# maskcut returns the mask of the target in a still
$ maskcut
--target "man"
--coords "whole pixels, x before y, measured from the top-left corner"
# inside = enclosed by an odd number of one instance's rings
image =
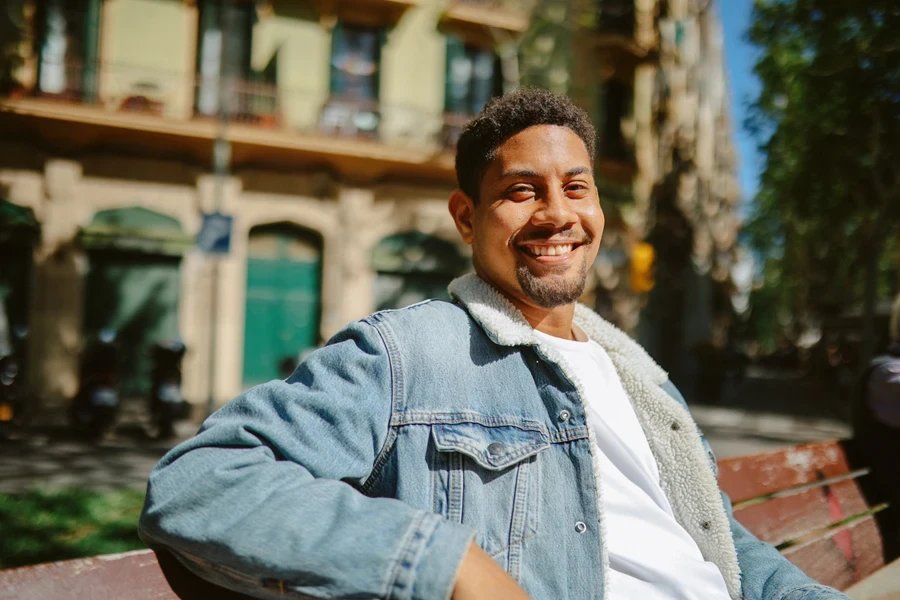
[[[592,170],[595,132],[586,115],[564,98],[541,90],[522,90],[491,102],[460,136],[457,152],[458,188],[448,205],[462,239],[472,247],[475,272],[451,283],[452,302],[429,301],[399,310],[382,312],[347,327],[302,363],[290,378],[254,388],[209,418],[197,436],[168,453],[151,476],[140,531],[149,545],[171,549],[181,561],[205,578],[252,595],[328,598],[571,600],[606,598],[798,599],[843,598],[838,592],[816,584],[730,518],[730,505],[717,488],[714,457],[667,376],[631,339],[577,302],[598,249],[605,223]]]
[[[865,463],[872,466],[872,483],[877,489],[875,493],[889,502],[891,507],[900,506],[900,480],[897,476],[897,459],[900,454],[900,293],[893,302],[889,323],[890,344],[885,353],[872,360],[862,378],[860,392],[855,399],[853,414],[854,436],[864,457]],[[900,510],[887,510],[878,515],[884,535],[885,558],[890,560],[900,555]]]

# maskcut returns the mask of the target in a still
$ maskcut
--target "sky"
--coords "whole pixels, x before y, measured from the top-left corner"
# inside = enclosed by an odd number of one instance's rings
[[[731,94],[732,114],[732,121],[739,154],[739,173],[742,192],[742,198],[745,207],[754,198],[758,185],[758,180],[762,165],[762,158],[756,148],[756,143],[743,127],[748,105],[758,95],[759,83],[752,71],[755,60],[755,49],[745,39],[745,33],[750,23],[753,0],[718,0],[719,11],[724,31],[726,60]]]

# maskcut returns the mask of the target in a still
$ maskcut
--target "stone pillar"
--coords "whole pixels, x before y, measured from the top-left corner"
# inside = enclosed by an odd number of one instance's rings
[[[237,247],[242,250],[222,257],[204,255],[195,250],[185,256],[182,266],[182,297],[180,309],[180,323],[185,341],[190,351],[186,356],[183,371],[185,396],[204,412],[209,395],[210,361],[215,360],[214,397],[218,406],[226,402],[241,392],[243,332],[245,244]],[[204,175],[198,178],[197,193],[199,207],[202,212],[213,212],[215,205],[216,184],[214,175]],[[236,216],[241,193],[241,180],[236,177],[228,177],[223,187],[221,209],[223,213]],[[216,326],[215,347],[211,347],[210,326]]]
[[[341,315],[342,325],[366,316],[374,310],[374,292],[375,274],[370,265],[371,251],[386,229],[384,225],[386,215],[375,208],[373,189],[357,187],[342,186],[339,193],[339,215],[341,238],[341,272],[342,282]]]
[[[78,384],[78,362],[82,345],[83,293],[83,277],[86,271],[87,263],[84,253],[74,245],[74,239],[80,225],[91,215],[82,215],[80,209],[79,186],[82,175],[81,164],[64,160],[48,160],[44,170],[44,194],[41,244],[36,250],[31,300],[29,357],[31,385],[38,397],[46,402],[44,407],[60,408],[76,393]]]

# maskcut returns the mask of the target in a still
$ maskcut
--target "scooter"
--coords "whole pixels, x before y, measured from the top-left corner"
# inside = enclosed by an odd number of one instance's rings
[[[27,331],[25,327],[18,326],[13,329],[13,345],[9,353],[0,357],[0,441],[8,439],[13,431],[22,427],[24,420],[24,415],[26,404],[26,392],[22,383],[24,374],[24,348]]]
[[[70,420],[75,430],[91,439],[101,439],[115,424],[120,402],[118,390],[118,368],[119,352],[116,342],[116,331],[105,329],[99,332],[94,340],[89,343],[82,355],[80,370],[80,386],[70,406]]]
[[[183,417],[186,411],[186,406],[181,389],[182,377],[181,364],[186,351],[186,347],[179,337],[171,340],[155,344],[152,349],[152,359],[153,365],[151,390],[149,398],[149,408],[151,419],[159,438],[168,438],[174,435],[174,422]]]

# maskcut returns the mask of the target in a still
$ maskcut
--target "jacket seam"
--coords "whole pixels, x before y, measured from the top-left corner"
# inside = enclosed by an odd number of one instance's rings
[[[390,415],[384,441],[374,461],[369,474],[360,484],[360,488],[363,493],[367,493],[378,480],[382,468],[389,458],[391,450],[396,439],[396,432],[393,426],[393,417],[398,401],[398,396],[402,391],[402,374],[393,359],[396,347],[376,323],[372,323],[367,319],[363,321],[376,331],[385,349],[388,359],[391,390],[391,398]]]

